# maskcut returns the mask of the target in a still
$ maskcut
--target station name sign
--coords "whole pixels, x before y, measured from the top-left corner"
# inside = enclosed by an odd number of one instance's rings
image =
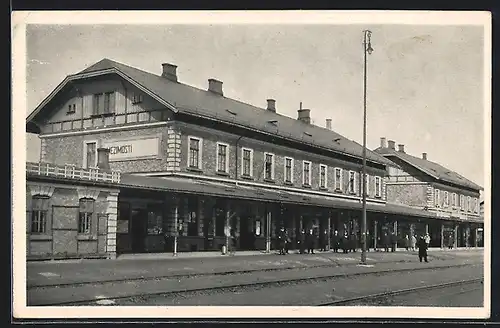
[[[115,140],[111,140],[104,143],[104,146],[110,150],[109,155],[109,161],[122,161],[131,160],[152,158],[156,158],[159,154],[159,148],[160,142],[159,137],[153,137],[151,138],[131,139]]]

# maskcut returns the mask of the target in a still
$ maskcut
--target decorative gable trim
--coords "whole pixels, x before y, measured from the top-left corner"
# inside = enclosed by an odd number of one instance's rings
[[[109,68],[111,69],[106,69],[95,72],[84,73],[82,74],[69,75],[44,99],[28,117],[25,122],[27,123],[33,120],[39,113],[69,82],[110,74],[117,74],[131,84],[168,108],[176,113],[178,112],[175,106],[169,103],[156,94],[116,68]]]
[[[79,199],[85,198],[86,199],[90,199],[97,200],[98,196],[99,196],[100,190],[88,188],[78,188],[77,190]]]

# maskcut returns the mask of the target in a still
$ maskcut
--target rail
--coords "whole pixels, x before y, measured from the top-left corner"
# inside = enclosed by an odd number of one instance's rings
[[[120,172],[102,170],[98,168],[79,168],[74,165],[69,164],[63,165],[58,165],[50,163],[38,162],[39,163],[27,162],[26,165],[26,174],[29,175],[46,176],[69,179],[82,180],[110,183],[120,183]]]

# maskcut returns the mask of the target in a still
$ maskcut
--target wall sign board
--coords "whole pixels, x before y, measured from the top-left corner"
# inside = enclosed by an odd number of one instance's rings
[[[103,141],[104,147],[109,148],[109,162],[118,161],[123,161],[141,159],[153,158],[157,158],[159,154],[160,141],[159,137],[150,137],[152,138],[130,139],[117,140]]]

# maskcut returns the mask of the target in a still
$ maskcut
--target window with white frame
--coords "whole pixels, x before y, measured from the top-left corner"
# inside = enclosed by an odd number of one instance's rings
[[[285,171],[284,178],[285,182],[289,183],[293,183],[293,179],[294,163],[294,159],[290,157],[285,157],[285,161],[284,166]]]
[[[382,195],[382,181],[381,177],[377,176],[375,178],[375,196],[377,197],[381,197]]]
[[[307,185],[307,186],[311,185],[311,162],[309,161],[303,161],[303,185]]]
[[[451,196],[451,203],[452,207],[457,207],[457,195],[456,193],[452,193]]]
[[[46,233],[47,223],[47,215],[49,207],[49,198],[45,196],[37,196],[32,197],[31,224],[31,233],[37,233],[41,234]]]
[[[84,144],[84,155],[83,164],[84,168],[93,168],[97,167],[97,141],[86,141]]]
[[[469,195],[467,198],[467,211],[470,212],[472,211],[471,197]]]
[[[327,187],[327,169],[328,169],[327,165],[321,164],[320,165],[319,179],[320,185],[319,183],[320,188],[326,189]]]
[[[435,189],[434,191],[435,203],[435,207],[440,207],[440,191],[439,189]]]
[[[217,153],[216,162],[217,171],[220,172],[224,173],[228,173],[229,165],[229,145],[224,143],[217,143]]]
[[[94,205],[95,201],[92,199],[81,198],[80,201],[80,205],[78,225],[78,234],[91,234],[92,219],[94,211]]]
[[[449,195],[448,191],[444,191],[444,196],[443,194],[444,200],[444,207],[448,207],[449,205]]]
[[[369,193],[369,174],[365,174],[365,186],[366,194],[368,197]]]
[[[270,153],[265,153],[264,158],[264,179],[269,180],[273,180],[274,178],[274,154]]]
[[[193,137],[188,137],[188,166],[189,168],[198,169],[202,170],[202,147],[203,143],[201,138]]]
[[[253,175],[253,150],[248,148],[242,148],[242,175],[248,177],[252,177]]]
[[[460,195],[460,209],[463,210],[464,210],[464,196],[462,195]]]
[[[349,171],[349,182],[348,189],[349,193],[355,193],[356,191],[356,176],[354,171]]]
[[[334,180],[335,186],[335,190],[341,191],[342,189],[342,168],[335,168],[334,173],[335,171]]]

